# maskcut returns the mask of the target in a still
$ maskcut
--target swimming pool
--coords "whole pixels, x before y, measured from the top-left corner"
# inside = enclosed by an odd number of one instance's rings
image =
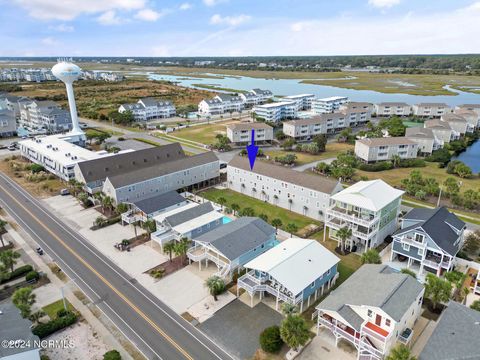
[[[226,224],[232,221],[232,219],[226,216],[225,215],[222,219],[222,224]]]

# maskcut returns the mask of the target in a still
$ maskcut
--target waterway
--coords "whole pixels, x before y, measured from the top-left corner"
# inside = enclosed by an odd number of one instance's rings
[[[255,78],[243,76],[234,76],[215,74],[205,74],[215,78],[191,78],[183,76],[167,75],[148,73],[149,79],[173,81],[183,86],[195,88],[194,84],[198,84],[213,85],[217,87],[234,89],[239,90],[250,90],[254,88],[258,88],[271,90],[276,96],[300,94],[307,93],[316,95],[318,97],[345,96],[349,97],[351,101],[364,101],[373,103],[386,102],[405,102],[411,104],[415,104],[421,102],[442,102],[452,106],[467,103],[480,103],[480,94],[477,94],[451,89],[448,85],[444,87],[457,95],[447,96],[443,95],[433,96],[425,96],[394,93],[390,94],[367,90],[362,90],[346,89],[332,86],[301,83],[300,79],[273,79]]]
[[[480,173],[480,140],[477,140],[475,143],[468,147],[465,151],[461,153],[456,157],[453,159],[458,160],[459,160],[463,162],[471,168],[474,173]]]

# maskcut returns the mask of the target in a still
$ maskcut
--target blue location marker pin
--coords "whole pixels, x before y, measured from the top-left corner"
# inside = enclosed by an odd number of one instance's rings
[[[258,152],[259,148],[259,147],[254,145],[255,136],[255,132],[254,129],[252,129],[251,134],[251,144],[246,147],[247,149],[248,156],[251,170],[253,170],[253,169]]]

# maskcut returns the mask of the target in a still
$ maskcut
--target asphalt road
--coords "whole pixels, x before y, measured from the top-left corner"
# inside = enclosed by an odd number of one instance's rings
[[[82,237],[43,207],[40,202],[31,196],[4,174],[0,172],[0,204],[33,238],[56,262],[60,267],[142,352],[149,359],[173,360],[178,359],[231,359],[230,356],[195,328],[174,312],[99,252]]]

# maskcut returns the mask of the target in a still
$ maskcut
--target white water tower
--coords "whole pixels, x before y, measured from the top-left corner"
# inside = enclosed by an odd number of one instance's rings
[[[79,79],[82,73],[81,68],[71,62],[71,59],[58,59],[58,63],[52,67],[52,74],[65,84],[67,92],[68,100],[72,123],[72,129],[70,133],[75,136],[79,136],[79,140],[85,140],[85,135],[79,125],[75,100],[73,88],[73,82]]]

